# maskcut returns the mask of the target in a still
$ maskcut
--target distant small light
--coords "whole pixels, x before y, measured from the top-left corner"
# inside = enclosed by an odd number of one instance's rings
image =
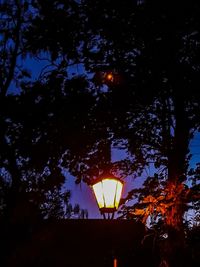
[[[113,82],[114,78],[114,77],[112,73],[108,73],[110,74],[107,74],[106,79],[109,81]]]
[[[168,237],[168,235],[169,234],[165,233],[162,235],[164,239],[167,239]]]

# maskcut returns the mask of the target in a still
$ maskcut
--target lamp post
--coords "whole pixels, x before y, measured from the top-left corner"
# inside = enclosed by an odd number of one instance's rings
[[[104,173],[92,183],[92,186],[96,199],[100,212],[103,215],[104,219],[112,219],[114,218],[114,214],[115,212],[118,208],[121,196],[123,187],[123,182],[112,174],[110,173]]]

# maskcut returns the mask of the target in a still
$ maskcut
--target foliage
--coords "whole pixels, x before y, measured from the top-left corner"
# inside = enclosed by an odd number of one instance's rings
[[[38,22],[40,13],[45,12],[43,2],[31,1],[2,1],[0,5],[1,13],[1,24],[0,32],[1,36],[0,49],[0,76],[0,142],[1,152],[0,156],[1,192],[1,216],[11,221],[23,220],[24,217],[36,218],[40,217],[45,218],[53,217],[64,218],[64,197],[62,191],[62,186],[65,181],[62,164],[63,160],[63,155],[67,156],[66,149],[70,149],[76,153],[77,147],[75,140],[75,132],[83,131],[82,121],[78,126],[77,119],[79,114],[74,105],[81,107],[81,102],[90,104],[92,96],[88,100],[87,84],[83,78],[67,79],[66,65],[70,63],[60,59],[59,55],[48,55],[47,43],[39,42],[39,35],[35,38],[34,32],[40,31],[41,36],[46,38]],[[47,63],[41,71],[36,80],[33,79],[34,69],[26,69],[26,62],[37,59],[47,55]],[[86,117],[87,110],[82,110],[83,121]],[[48,44],[55,48],[54,44],[48,39]],[[81,94],[77,92],[76,88],[85,91]],[[42,64],[43,58],[38,65]],[[44,43],[44,47],[39,46]],[[70,18],[69,14],[66,18]]]
[[[118,1],[109,0],[59,1],[47,1],[36,0],[23,2],[13,1],[1,4],[2,13],[1,36],[1,77],[0,91],[1,95],[0,136],[1,153],[0,158],[1,168],[2,208],[16,202],[21,193],[29,195],[28,199],[40,209],[44,203],[52,202],[45,206],[47,211],[52,204],[52,214],[60,215],[60,190],[64,181],[63,170],[67,170],[77,178],[76,183],[84,182],[89,183],[107,167],[124,177],[130,174],[134,177],[142,174],[146,167],[154,168],[155,174],[147,178],[141,189],[133,189],[124,201],[136,199],[138,203],[122,206],[122,215],[127,218],[141,217],[144,222],[150,215],[153,222],[163,225],[168,234],[166,252],[162,259],[169,265],[174,266],[176,248],[171,239],[179,240],[177,246],[183,251],[185,244],[184,213],[191,208],[199,212],[199,168],[189,171],[189,163],[190,157],[189,144],[195,132],[200,130],[199,58],[200,44],[199,3],[194,1],[176,6],[167,1],[136,1],[128,0],[124,6]],[[31,77],[30,72],[21,66],[29,58],[47,63],[35,81]],[[112,163],[110,157],[110,147],[125,150],[128,156],[122,161]],[[20,95],[11,95],[9,91],[16,80]],[[74,75],[72,69],[76,66],[82,67],[82,72]],[[79,208],[68,206],[70,210],[79,213]],[[182,260],[177,257],[176,263]]]

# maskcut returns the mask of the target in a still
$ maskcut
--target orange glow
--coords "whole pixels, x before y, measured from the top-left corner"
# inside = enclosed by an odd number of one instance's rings
[[[93,189],[95,194],[98,205],[100,209],[106,208],[107,209],[114,209],[116,210],[118,208],[121,196],[123,184],[120,180],[112,178],[107,178],[103,179],[93,185]]]
[[[110,74],[107,74],[106,78],[108,79],[106,80],[113,81],[114,78],[112,73],[108,73]]]
[[[117,267],[117,259],[115,258],[113,263],[113,267]]]

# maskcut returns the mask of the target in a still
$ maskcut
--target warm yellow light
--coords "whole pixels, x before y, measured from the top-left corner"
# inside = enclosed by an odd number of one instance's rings
[[[112,80],[114,79],[113,74],[109,73],[108,75],[107,73],[106,79],[110,81],[114,81]]]
[[[104,206],[104,200],[103,196],[104,197],[102,184],[103,183],[99,182],[98,183],[93,185],[93,188],[95,195],[99,208],[103,208]]]
[[[121,182],[118,182],[117,185],[115,201],[116,205],[115,203],[116,206],[116,210],[118,208],[121,197],[123,185]]]
[[[115,178],[105,178],[101,180],[96,182],[97,183],[93,184],[93,188],[98,205],[100,210],[106,210],[106,212],[109,212],[109,210],[112,212],[118,208],[121,196],[123,184],[119,179]]]

